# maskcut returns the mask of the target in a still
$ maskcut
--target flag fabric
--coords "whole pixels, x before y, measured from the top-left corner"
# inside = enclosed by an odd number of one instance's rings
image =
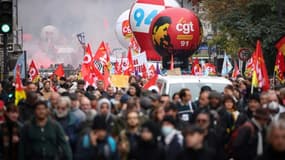
[[[145,64],[143,64],[142,69],[142,77],[144,78],[148,78],[148,75],[147,70]]]
[[[154,77],[152,76],[156,75],[156,69],[154,65],[152,63],[151,66],[149,68],[149,73],[148,74],[149,78]]]
[[[60,63],[54,72],[54,76],[55,75],[59,77],[63,77],[65,73],[63,67],[62,63],[61,65]]]
[[[125,75],[131,75],[132,72],[134,72],[134,70],[133,58],[132,54],[131,49],[129,46],[127,58],[128,58],[128,66],[126,70],[125,71]]]
[[[102,41],[99,46],[94,57],[94,60],[101,61],[106,63],[106,58],[108,57],[104,57],[108,54],[106,54],[107,52],[106,45],[105,47],[105,43],[106,42]]]
[[[133,35],[130,39],[130,45],[129,46],[133,49],[135,53],[140,53],[141,51],[141,49],[137,41]]]
[[[111,82],[109,70],[107,65],[105,65],[104,68],[104,76],[103,74],[104,82],[104,88],[106,91],[107,87],[109,87],[111,84]]]
[[[16,69],[15,85],[15,100],[14,102],[16,106],[17,106],[20,100],[26,99],[26,94],[23,87],[21,79],[20,70],[20,66],[18,65],[17,64]]]
[[[203,67],[202,67],[204,71],[204,75],[207,76],[211,75],[212,76],[217,74],[216,70],[216,66],[214,64],[210,63],[204,63]]]
[[[269,78],[267,72],[266,65],[264,60],[261,46],[261,42],[258,40],[256,45],[256,49],[252,57],[253,59],[254,68],[253,72],[252,81],[252,86],[262,88],[263,91],[265,91],[269,90],[270,86],[270,83]]]
[[[85,55],[84,55],[81,69],[81,73],[84,80],[90,84],[93,84],[95,78],[102,80],[104,80],[104,77],[100,71],[96,68],[94,63],[95,59],[93,58],[90,44],[87,44]]]
[[[199,63],[199,61],[197,57],[196,57],[192,64],[192,68],[191,71],[192,75],[202,75],[202,69]]]
[[[237,76],[240,75],[240,72],[237,64],[235,60],[234,67],[234,69],[232,73],[232,77],[233,79],[237,79]]]
[[[231,71],[233,67],[230,61],[228,56],[226,55],[228,54],[224,54],[224,58],[223,63],[221,75],[224,76],[228,75],[230,71]]]
[[[18,66],[20,67],[20,78],[24,79],[25,77],[25,73],[26,75],[25,70],[26,70],[25,67],[26,67],[25,62],[25,53],[24,53],[20,55],[17,60],[14,70],[14,76],[16,76],[17,65]]]
[[[284,78],[285,68],[284,55],[280,52],[282,51],[279,51],[276,57],[275,65],[274,70],[275,75],[276,77],[280,82],[280,83],[284,84],[285,82],[285,76]]]
[[[151,78],[150,78],[148,82],[143,86],[144,89],[148,89],[152,86],[156,85],[156,82],[158,78],[158,75],[156,74]]]
[[[114,71],[115,69],[114,73],[115,75],[119,75],[122,74],[122,70],[121,65],[117,60],[114,65]]]
[[[245,77],[249,77],[248,78],[252,77],[254,68],[253,57],[253,56],[246,62],[246,65],[244,73]],[[254,54],[253,52],[252,56],[253,54]]]
[[[275,47],[279,50],[278,51],[282,52],[285,57],[285,36],[284,36],[276,43]]]
[[[33,82],[37,81],[39,77],[39,72],[33,60],[32,60],[29,66],[28,75],[29,73],[29,80]]]

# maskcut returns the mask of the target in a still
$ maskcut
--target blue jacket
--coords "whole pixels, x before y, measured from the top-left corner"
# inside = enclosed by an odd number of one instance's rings
[[[95,159],[110,160],[117,160],[119,159],[118,156],[116,143],[114,139],[112,137],[108,136],[103,140],[101,141],[97,140],[97,145],[95,146],[94,147],[91,143],[89,134],[85,134],[80,140],[77,149],[74,160],[91,160]]]

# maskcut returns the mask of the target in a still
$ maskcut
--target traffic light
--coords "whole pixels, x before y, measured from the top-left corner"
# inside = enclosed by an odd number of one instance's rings
[[[13,30],[13,0],[0,0],[0,33],[5,34],[11,33]]]

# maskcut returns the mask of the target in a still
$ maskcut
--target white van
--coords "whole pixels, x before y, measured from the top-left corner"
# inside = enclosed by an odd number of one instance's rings
[[[215,90],[219,92],[223,92],[225,86],[232,84],[229,80],[223,77],[203,76],[198,76],[183,75],[179,76],[160,76],[157,81],[157,85],[159,89],[161,94],[167,94],[171,96],[175,93],[180,91],[183,88],[189,88],[191,91],[193,100],[197,100],[199,96],[200,89],[204,86],[208,86]]]

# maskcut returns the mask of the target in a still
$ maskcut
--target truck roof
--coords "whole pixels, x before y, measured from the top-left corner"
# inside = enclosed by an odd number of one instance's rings
[[[226,84],[224,83],[231,84],[231,82],[227,79],[223,77],[211,76],[201,76],[185,75],[181,75],[179,76],[161,76],[157,79],[170,83],[185,83],[185,81],[189,82],[204,83],[213,83],[211,82],[217,83],[221,83]]]

